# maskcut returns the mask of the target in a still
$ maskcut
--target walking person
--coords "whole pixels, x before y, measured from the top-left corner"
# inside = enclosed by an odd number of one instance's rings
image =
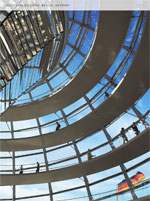
[[[56,125],[56,131],[58,131],[60,129],[61,125],[57,122],[56,123],[57,127]]]
[[[93,157],[92,153],[91,155],[91,151],[92,150],[88,149],[87,156],[88,160],[91,160]]]
[[[138,135],[140,131],[138,129],[134,121],[132,127],[132,128],[136,135]]]
[[[40,165],[38,161],[37,164],[36,173],[39,173]]]
[[[125,134],[125,129],[123,128],[121,128],[121,133],[124,143],[129,141],[128,140],[128,139]]]
[[[23,165],[21,165],[19,174],[23,174]]]
[[[106,98],[110,97],[109,96],[109,94],[105,91],[104,93]]]

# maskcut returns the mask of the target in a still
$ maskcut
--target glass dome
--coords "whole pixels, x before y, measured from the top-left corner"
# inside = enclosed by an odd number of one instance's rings
[[[48,11],[29,13],[17,14],[12,11],[1,24],[5,28],[7,20],[11,21],[11,16],[18,15],[16,25],[30,20],[29,16],[33,16],[33,25],[37,26],[31,31],[31,26],[24,27],[20,31],[32,32],[31,36],[39,35],[38,28],[43,34],[43,38],[47,38],[47,29],[45,20],[49,20],[49,24],[53,23],[52,30],[58,27],[59,33],[53,42],[52,51],[50,51],[44,43],[40,50],[23,65],[19,69],[7,84],[3,78],[0,82],[2,87],[0,93],[1,110],[0,123],[0,200],[53,201],[77,200],[81,201],[116,200],[120,201],[125,200],[150,199],[150,173],[149,162],[150,158],[148,141],[149,133],[150,95],[148,73],[149,69],[148,60],[148,23],[149,13],[144,11],[99,11],[57,11],[52,14]],[[1,60],[0,74],[2,79],[4,61],[2,53]],[[28,49],[32,49],[30,42],[21,39],[20,48],[25,42],[29,44]],[[7,47],[6,43],[1,35],[1,42]],[[45,70],[48,64],[50,70]],[[10,34],[7,39],[11,41]],[[37,24],[38,20],[42,25]]]

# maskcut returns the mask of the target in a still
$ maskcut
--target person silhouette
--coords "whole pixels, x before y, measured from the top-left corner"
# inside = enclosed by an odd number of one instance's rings
[[[37,164],[36,173],[38,173],[40,168],[40,165],[38,161]]]
[[[23,165],[20,166],[20,170],[19,174],[23,174]]]
[[[88,160],[91,160],[93,157],[92,153],[91,155],[91,150],[89,148],[87,154]]]
[[[106,98],[110,97],[109,96],[109,94],[105,91],[104,93]]]
[[[61,125],[57,122],[56,121],[57,126],[56,127],[56,131],[58,131],[60,129]]]
[[[129,141],[128,140],[128,139],[125,134],[125,129],[123,128],[121,128],[121,133],[124,143]]]
[[[134,121],[132,127],[132,128],[136,135],[138,135],[140,131],[138,129]]]

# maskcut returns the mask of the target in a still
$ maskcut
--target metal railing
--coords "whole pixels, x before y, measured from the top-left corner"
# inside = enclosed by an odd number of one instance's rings
[[[67,167],[69,167],[70,165],[69,166],[67,165],[57,167],[55,165],[65,162],[70,161],[78,158],[77,157],[75,154],[75,156],[71,156],[66,158],[62,158],[58,160],[48,161],[49,170],[53,170],[62,168]],[[123,139],[122,133],[121,132],[114,137],[113,137],[111,141],[108,141],[97,146],[91,149],[91,153],[95,151],[99,150],[104,147],[110,144],[111,142],[111,144],[115,143],[119,138]],[[36,166],[36,164],[34,163],[30,164],[24,164],[16,165],[19,167],[20,165],[27,166],[29,167],[25,168],[24,169],[25,173],[30,173],[35,172]],[[44,162],[42,163],[40,163],[40,171],[45,171],[45,167]],[[129,127],[125,129],[125,134],[126,134],[131,130],[133,125],[130,125]],[[143,117],[143,119],[146,119],[148,115],[149,117],[150,111],[149,109]],[[80,154],[80,158],[81,157],[87,156],[87,152],[84,152]],[[12,172],[12,170],[0,170],[0,172]],[[116,149],[124,144],[123,142],[119,141],[119,146],[116,147]],[[142,121],[140,120],[139,120],[135,122],[134,121],[135,125],[137,125]],[[0,165],[0,167],[8,167],[6,166],[13,167],[10,165]],[[149,125],[147,123],[145,126],[145,131],[148,127],[149,129]],[[82,162],[86,161],[86,159],[84,158],[82,158]],[[71,166],[73,165],[75,165],[78,163],[71,163]],[[128,137],[128,141],[129,141],[133,138],[131,136],[130,140]],[[95,155],[95,157],[98,157],[102,155],[100,155]],[[17,172],[20,170],[18,169],[14,170]],[[53,164],[55,167],[53,168],[52,169]],[[144,132],[144,130],[141,131]],[[109,152],[108,150],[107,154]],[[139,133],[140,135],[140,130]],[[33,167],[30,167],[31,166]]]

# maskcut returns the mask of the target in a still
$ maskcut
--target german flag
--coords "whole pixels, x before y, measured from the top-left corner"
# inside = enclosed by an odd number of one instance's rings
[[[129,189],[128,185],[126,181],[127,180],[124,180],[118,184],[118,192],[121,192],[126,190]]]
[[[138,171],[136,174],[137,175],[132,176],[130,179],[130,180],[133,185],[134,186],[135,186],[141,181],[145,178],[145,175],[142,173]],[[124,180],[118,184],[118,192],[121,192],[126,190],[130,188],[129,187],[126,181],[127,180]]]

